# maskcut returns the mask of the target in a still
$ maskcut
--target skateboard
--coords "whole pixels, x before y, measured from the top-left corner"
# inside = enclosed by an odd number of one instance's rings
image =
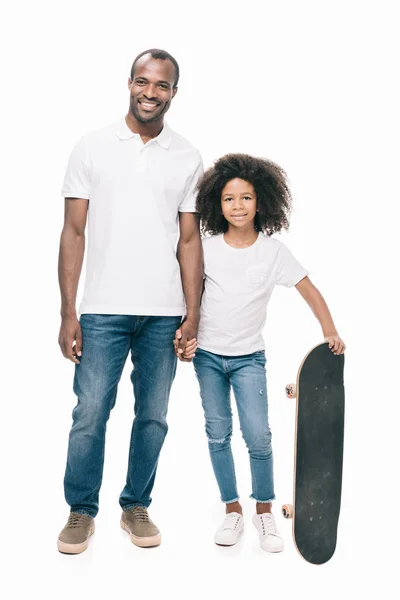
[[[296,423],[294,469],[293,504],[282,505],[282,513],[285,518],[292,519],[293,529],[293,539],[297,550],[306,561],[315,564],[322,564],[330,560],[335,551],[341,498],[344,428],[344,411],[345,399],[343,379],[344,363],[344,355],[334,355],[326,342],[316,346],[305,356],[298,371],[296,384],[287,384],[286,389],[287,398],[296,398]]]

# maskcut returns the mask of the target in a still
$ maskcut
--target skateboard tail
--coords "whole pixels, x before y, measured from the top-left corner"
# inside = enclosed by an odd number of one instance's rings
[[[330,533],[330,539],[328,545],[323,542],[321,544],[317,543],[313,543],[313,540],[300,546],[299,547],[295,541],[295,544],[297,549],[302,558],[308,562],[315,565],[320,565],[324,564],[330,560],[334,554],[336,548],[336,544],[337,536],[333,539]]]

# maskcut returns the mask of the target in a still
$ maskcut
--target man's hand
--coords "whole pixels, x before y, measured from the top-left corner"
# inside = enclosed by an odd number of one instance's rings
[[[197,342],[196,338],[198,326],[194,324],[190,321],[186,319],[175,333],[174,345],[175,353],[181,362],[190,362],[195,354],[195,351],[197,347]]]
[[[344,354],[346,347],[343,341],[340,337],[340,336],[336,334],[337,335],[329,335],[325,337],[325,341],[329,342],[329,347],[335,355],[337,355]]]
[[[191,362],[193,357],[195,356],[195,352],[197,348],[197,339],[193,338],[187,342],[186,346],[183,350],[179,347],[179,343],[181,339],[182,335],[181,331],[182,330],[178,329],[173,343],[174,343],[175,354],[176,354],[180,361],[185,362]]]
[[[79,358],[82,354],[82,333],[80,323],[76,317],[64,317],[61,324],[58,342],[64,357],[70,360],[76,364],[80,364]]]

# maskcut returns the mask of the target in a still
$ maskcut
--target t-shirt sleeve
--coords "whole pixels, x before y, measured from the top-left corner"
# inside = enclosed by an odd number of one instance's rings
[[[277,255],[277,266],[275,283],[278,285],[283,285],[287,287],[291,287],[295,285],[308,275],[308,271],[301,265],[286,246],[282,242]]]
[[[178,212],[196,212],[196,188],[198,181],[203,174],[204,171],[203,164],[200,154],[199,155],[195,167],[192,174],[189,179],[185,189],[184,197],[178,208]]]
[[[91,184],[88,167],[88,159],[86,143],[85,139],[83,137],[75,146],[69,158],[62,189],[62,195],[65,199],[66,197],[89,199],[90,195]]]

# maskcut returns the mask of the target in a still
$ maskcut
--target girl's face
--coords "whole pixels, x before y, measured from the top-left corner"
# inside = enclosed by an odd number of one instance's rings
[[[225,218],[231,227],[240,228],[247,227],[251,224],[254,227],[254,220],[256,213],[256,206],[257,202],[255,190],[252,184],[240,178],[236,178],[229,181],[222,190],[221,197],[221,203],[222,213]]]

